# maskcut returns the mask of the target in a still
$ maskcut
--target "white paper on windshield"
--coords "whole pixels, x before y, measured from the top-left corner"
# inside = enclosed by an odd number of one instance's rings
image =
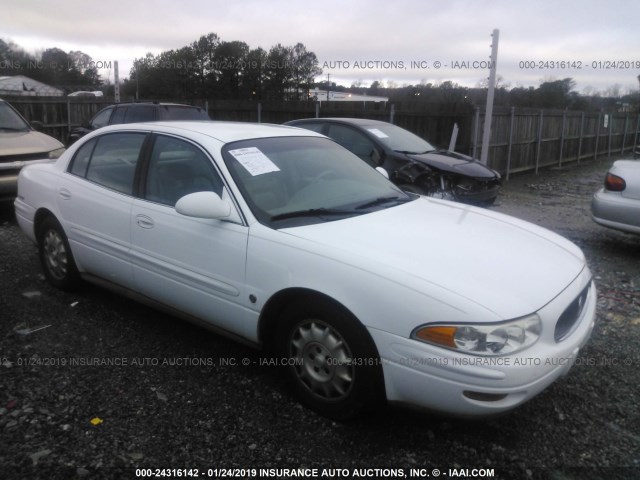
[[[368,131],[369,131],[379,138],[388,138],[388,135],[387,135],[383,132],[380,130],[376,128],[369,128]]]
[[[240,149],[230,150],[229,153],[235,157],[252,176],[255,176],[271,172],[280,171],[280,170],[265,154],[255,147],[249,147]]]

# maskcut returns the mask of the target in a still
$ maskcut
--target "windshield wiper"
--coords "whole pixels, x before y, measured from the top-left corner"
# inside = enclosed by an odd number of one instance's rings
[[[373,200],[360,205],[355,208],[359,210],[370,208],[379,205],[392,202],[404,203],[410,200],[410,199],[397,196],[390,196],[388,197],[380,197]]]
[[[300,210],[288,212],[283,213],[274,215],[270,219],[271,221],[291,218],[302,217],[316,216],[333,215],[353,215],[361,213],[353,210],[327,209],[328,208],[311,208],[313,209]]]
[[[395,152],[405,154],[414,155],[427,154],[425,153],[435,152],[436,150],[437,149],[433,149],[431,150],[427,150],[422,152],[418,152],[405,150],[394,150]]]

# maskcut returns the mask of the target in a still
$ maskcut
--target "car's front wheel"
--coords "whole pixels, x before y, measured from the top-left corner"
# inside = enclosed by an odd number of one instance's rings
[[[59,222],[54,217],[48,217],[43,221],[38,230],[38,239],[39,255],[45,276],[52,285],[63,290],[70,290],[77,286],[79,276],[77,268],[71,252],[67,238]]]
[[[339,420],[346,420],[378,406],[383,396],[382,385],[382,371],[377,351],[368,332],[355,318],[343,309],[326,301],[311,300],[294,303],[285,310],[278,330],[277,341],[277,352],[286,363],[286,370],[297,396],[303,404],[328,417]]]

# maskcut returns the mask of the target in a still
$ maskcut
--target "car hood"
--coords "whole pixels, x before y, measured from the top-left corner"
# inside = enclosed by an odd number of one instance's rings
[[[465,298],[493,312],[500,318],[515,318],[535,312],[548,303],[571,283],[587,265],[580,249],[564,238],[540,227],[505,215],[456,203],[422,197],[414,202],[349,219],[286,229],[282,231],[313,243],[327,255],[373,273],[380,271],[393,272],[391,280],[428,294],[430,286],[435,285]]]
[[[8,132],[0,132],[0,156],[8,156],[32,154],[41,153],[46,154],[51,151],[63,147],[62,143],[52,137],[36,131],[28,130],[30,131]],[[48,156],[44,155],[45,159]]]
[[[411,159],[443,171],[447,171],[476,178],[496,178],[495,172],[479,162],[475,161],[471,157],[455,152],[443,150],[437,150],[437,151],[420,154],[406,154]]]

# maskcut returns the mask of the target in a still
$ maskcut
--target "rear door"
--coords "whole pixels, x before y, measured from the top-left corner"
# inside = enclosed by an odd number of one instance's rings
[[[81,269],[117,284],[130,287],[132,283],[132,274],[128,252],[130,245],[130,216],[136,170],[147,136],[147,132],[116,132],[96,137],[82,145],[75,154],[67,173],[61,179],[58,186],[58,204],[75,259]]]

